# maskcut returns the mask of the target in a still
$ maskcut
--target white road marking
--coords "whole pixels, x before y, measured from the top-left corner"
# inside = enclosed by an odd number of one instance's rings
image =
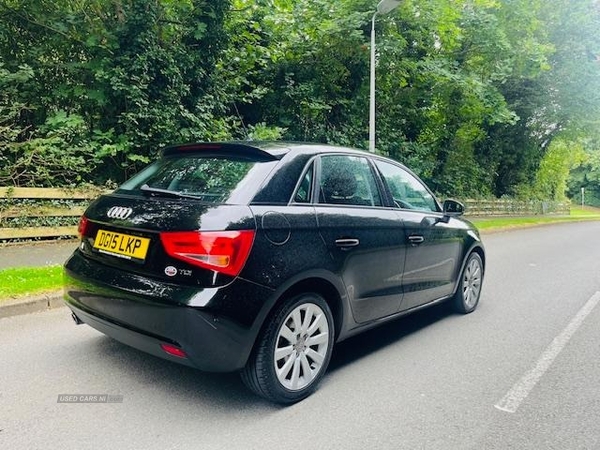
[[[526,398],[548,369],[559,354],[582,324],[586,318],[600,302],[600,292],[596,292],[579,311],[567,326],[552,342],[537,361],[536,365],[521,378],[495,406],[499,410],[510,413],[516,412],[520,405]]]

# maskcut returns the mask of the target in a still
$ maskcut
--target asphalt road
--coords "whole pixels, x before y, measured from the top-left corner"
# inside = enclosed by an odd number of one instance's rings
[[[122,345],[85,326],[74,326],[66,309],[9,318],[0,321],[0,449],[259,449],[588,449],[600,449],[600,306],[600,222],[565,224],[489,235],[485,238],[488,254],[488,269],[480,308],[469,316],[450,315],[440,306],[395,322],[337,345],[328,374],[315,396],[288,408],[270,405],[248,393],[234,374],[206,374],[152,357]],[[95,404],[56,403],[60,394],[105,394],[122,396],[122,402]]]
[[[42,242],[33,244],[29,243],[25,244],[13,244],[0,246],[0,270],[7,268],[18,267],[30,267],[63,264],[72,253],[79,243],[75,240],[66,240],[64,241]]]

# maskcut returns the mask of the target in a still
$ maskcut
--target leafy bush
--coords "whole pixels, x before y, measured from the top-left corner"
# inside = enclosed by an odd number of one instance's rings
[[[28,139],[22,142],[5,142],[0,171],[0,185],[35,186],[41,187],[64,186],[75,186],[87,181],[86,177],[95,169],[98,161],[95,145],[85,138],[88,136],[84,119],[78,115],[67,115],[64,111],[60,111],[48,117],[44,124],[32,132]]]

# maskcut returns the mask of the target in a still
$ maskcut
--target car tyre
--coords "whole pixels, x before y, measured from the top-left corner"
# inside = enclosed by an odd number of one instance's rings
[[[462,314],[467,314],[473,312],[477,307],[481,293],[484,271],[482,260],[478,253],[474,252],[469,255],[459,280],[459,285],[453,298],[452,305],[455,311]]]
[[[332,314],[328,304],[321,296],[315,293],[305,293],[290,299],[277,308],[268,321],[245,368],[241,371],[241,378],[248,388],[260,396],[277,403],[288,404],[297,402],[307,397],[315,391],[327,368],[331,357],[334,337],[334,323]]]

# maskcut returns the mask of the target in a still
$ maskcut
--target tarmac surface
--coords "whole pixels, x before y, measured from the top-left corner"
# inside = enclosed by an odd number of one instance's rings
[[[140,352],[102,334],[88,326],[75,326],[66,308],[0,319],[0,438],[0,448],[8,450],[62,449],[67,450],[185,450],[278,450],[283,448],[349,450],[600,450],[600,357],[600,221],[557,225],[492,234],[484,237],[488,264],[480,305],[474,313],[465,316],[448,313],[444,304],[393,321],[336,345],[322,385],[313,396],[291,407],[275,406],[259,399],[243,387],[236,374],[207,374]],[[96,397],[106,396],[106,402],[93,403]]]
[[[0,270],[8,268],[21,267],[35,267],[51,265],[62,265],[74,251],[78,244],[78,240],[65,240],[61,241],[57,241],[36,243],[12,244],[0,246]]]

